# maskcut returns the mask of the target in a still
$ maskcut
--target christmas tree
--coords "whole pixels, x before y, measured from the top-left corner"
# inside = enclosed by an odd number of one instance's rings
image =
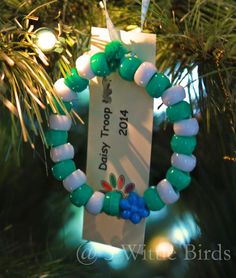
[[[236,52],[235,41],[236,37],[235,4],[234,0],[176,1],[151,1],[144,25],[144,32],[157,34],[157,48],[156,63],[157,69],[169,76],[173,84],[185,82],[192,110],[198,119],[200,126],[197,151],[198,163],[192,175],[192,185],[182,195],[181,200],[164,213],[150,219],[147,223],[145,244],[151,249],[159,246],[154,242],[156,238],[165,238],[169,245],[170,254],[163,254],[163,260],[144,259],[140,256],[125,263],[115,256],[109,260],[101,255],[94,264],[86,265],[79,263],[76,254],[81,238],[81,225],[82,213],[70,206],[68,197],[60,186],[51,177],[45,133],[49,113],[49,109],[56,109],[53,82],[61,76],[65,77],[75,65],[76,58],[89,48],[91,26],[106,27],[104,12],[98,1],[91,0],[35,1],[3,0],[0,4],[0,91],[1,119],[0,123],[1,149],[0,201],[1,205],[0,224],[0,277],[101,277],[107,274],[113,277],[196,277],[233,277],[235,270],[234,258],[235,254],[235,221],[236,206],[234,201],[236,192],[235,151],[235,90]],[[170,153],[169,141],[171,128],[161,110],[156,110],[154,119],[155,125],[153,136],[152,156],[150,174],[150,183],[155,184],[162,178],[168,168]],[[85,91],[79,98],[78,105],[73,108],[72,115],[76,123],[71,135],[71,140],[76,150],[75,160],[80,168],[85,171],[88,118],[88,95]],[[140,13],[142,1],[124,1],[108,1],[109,14],[116,28],[128,31],[140,27]],[[195,246],[196,258],[186,260],[186,246]],[[175,251],[175,260],[168,260],[167,256],[173,256],[172,247]],[[210,250],[207,256],[205,250]]]

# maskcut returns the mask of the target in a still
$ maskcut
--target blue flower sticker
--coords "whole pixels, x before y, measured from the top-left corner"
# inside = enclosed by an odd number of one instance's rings
[[[128,197],[129,198],[122,198],[120,201],[120,207],[121,211],[120,214],[121,218],[125,219],[129,219],[132,223],[137,224],[141,221],[141,219],[146,217],[149,216],[149,211],[146,206],[145,203],[144,198],[139,196],[137,193],[133,192],[131,192]]]

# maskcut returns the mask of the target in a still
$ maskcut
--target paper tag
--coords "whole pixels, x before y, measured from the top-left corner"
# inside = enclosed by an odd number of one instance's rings
[[[89,122],[88,141],[87,164],[87,176],[88,184],[92,186],[95,190],[99,190],[103,189],[101,182],[106,181],[110,184],[110,175],[113,174],[117,179],[122,174],[125,178],[125,185],[131,183],[135,183],[135,191],[141,195],[148,186],[149,182],[149,176],[153,119],[153,99],[149,97],[144,88],[139,87],[133,82],[129,82],[122,79],[118,73],[114,73],[106,78],[95,78],[91,81],[90,86]],[[118,247],[122,247],[131,244],[137,247],[133,250],[138,253],[142,253],[144,240],[145,226],[145,219],[136,226],[129,221],[110,216],[103,213],[96,216],[91,215],[85,211],[83,231],[83,238],[89,240],[111,245]],[[155,62],[156,46],[156,35],[150,34],[120,31],[120,35],[122,40],[128,49],[134,52],[144,61]],[[105,45],[110,41],[109,34],[107,29],[92,27],[91,50],[102,51]]]

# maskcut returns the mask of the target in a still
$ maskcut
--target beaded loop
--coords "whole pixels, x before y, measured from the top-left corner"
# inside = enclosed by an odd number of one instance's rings
[[[106,45],[105,48],[105,54],[108,65],[112,72],[116,71],[118,69],[121,60],[128,51],[125,49],[120,41],[112,41],[112,42]]]
[[[73,172],[63,180],[63,185],[66,190],[70,192],[74,191],[76,189],[81,186],[85,183],[87,179],[85,174],[79,169],[77,169],[77,170]]]
[[[71,75],[67,74],[67,76],[64,81],[64,82],[72,91],[77,92],[81,92],[86,89],[86,88],[88,85],[88,80],[81,77],[78,73],[76,69],[77,68],[72,68],[71,71]]]
[[[57,95],[64,101],[70,101],[77,98],[77,96],[73,91],[73,90],[68,87],[65,83],[65,79],[63,78],[59,79],[54,83],[54,90]]]
[[[88,202],[90,198],[93,194],[93,190],[90,186],[85,183],[73,191],[71,192],[70,197],[71,202],[76,206],[81,207],[81,206],[85,206]]]
[[[76,68],[79,75],[84,78],[88,80],[89,80],[95,77],[95,75],[92,70],[90,65],[90,61],[91,55],[90,57],[89,53],[85,53],[76,60]]]
[[[109,75],[111,72],[111,71],[107,62],[105,54],[106,53],[100,52],[93,55],[90,60],[90,65],[93,72],[96,76],[104,77]]]
[[[177,122],[173,125],[173,128],[176,135],[185,136],[193,136],[197,134],[199,130],[199,127],[198,122],[195,118],[191,118],[191,119],[184,120]]]
[[[179,86],[175,86],[168,89],[162,94],[161,99],[162,97],[162,101],[166,106],[170,106],[178,103],[182,101],[186,96],[185,91],[183,87],[178,85]]]
[[[119,73],[122,78],[127,81],[133,81],[135,73],[141,64],[142,63],[140,59],[135,55],[131,54],[128,54],[122,59],[119,67]]]
[[[62,181],[64,179],[74,171],[76,170],[76,167],[74,161],[69,159],[70,160],[64,160],[57,163],[52,167],[52,171],[53,175],[57,180]]]
[[[93,194],[87,203],[85,207],[88,212],[94,215],[96,215],[100,213],[102,211],[104,199],[105,195],[101,192],[97,191],[93,193]]]
[[[157,71],[156,67],[151,63],[149,62],[143,62],[139,67],[136,72],[134,76],[134,80],[137,85],[142,87],[146,87],[149,82],[154,75]]]
[[[67,144],[56,146],[58,147],[51,148],[50,152],[50,156],[53,162],[57,162],[65,160],[72,159],[74,158],[74,150],[73,146],[69,143],[65,143]]]
[[[174,134],[171,140],[171,148],[174,152],[171,158],[171,166],[166,174],[166,178],[159,182],[156,186],[152,186],[146,189],[142,197],[134,192],[129,193],[135,186],[131,183],[126,185],[126,196],[123,198],[123,192],[118,190],[113,190],[116,185],[120,188],[124,187],[125,181],[124,175],[120,175],[118,179],[111,175],[110,180],[111,185],[104,181],[103,183],[110,190],[105,194],[98,191],[93,191],[92,187],[86,183],[86,176],[80,169],[76,169],[73,159],[74,155],[74,147],[68,143],[68,135],[67,131],[71,128],[71,120],[56,100],[55,102],[59,114],[52,113],[49,118],[49,129],[46,134],[46,138],[47,144],[51,147],[50,156],[55,164],[52,168],[52,172],[55,178],[63,181],[63,185],[66,190],[70,192],[70,200],[76,207],[84,206],[89,213],[96,215],[103,212],[109,215],[123,218],[129,220],[135,224],[139,223],[142,219],[148,216],[150,211],[160,210],[167,204],[171,204],[175,202],[179,199],[179,192],[185,188],[190,184],[191,180],[189,173],[193,170],[196,165],[196,157],[192,154],[196,145],[196,135],[199,129],[198,123],[196,119],[191,117],[191,106],[184,100],[185,94],[184,88],[180,86],[171,87],[169,79],[162,73],[157,73],[155,66],[148,62],[142,62],[134,53],[129,53],[121,43],[117,41],[111,41],[105,48],[105,52],[94,53],[88,52],[77,59],[76,64],[76,68],[72,68],[70,73],[64,78],[57,80],[54,85],[54,90],[57,96],[61,98],[65,106],[65,110],[69,113],[72,107],[70,101],[77,97],[75,92],[82,92],[87,86],[89,80],[96,76],[104,77],[117,70],[122,78],[127,81],[134,81],[138,85],[145,88],[150,97],[161,97],[163,102],[167,107],[166,113],[169,121],[173,124]]]
[[[167,179],[164,179],[158,183],[157,188],[157,192],[158,192],[161,199],[165,204],[170,204],[174,203],[178,200],[180,195],[179,192],[175,191],[173,187],[169,182]]]
[[[171,86],[171,84],[169,80],[164,74],[160,73],[156,73],[149,82],[146,87],[146,89],[148,93],[151,97],[156,98],[160,97],[165,90]]]
[[[182,171],[173,167],[170,167],[168,171],[167,170],[166,178],[173,186],[177,191],[180,191],[187,187],[190,183],[191,182],[191,178],[189,174],[189,173]]]
[[[186,172],[190,172],[195,168],[196,164],[196,157],[193,155],[186,155],[177,153],[173,153],[172,157],[171,158],[171,162],[172,166],[173,166],[178,169]]]
[[[63,115],[59,115],[51,114],[49,118],[49,128],[53,130],[62,130],[66,131],[70,130],[72,123],[72,119],[67,116]]]

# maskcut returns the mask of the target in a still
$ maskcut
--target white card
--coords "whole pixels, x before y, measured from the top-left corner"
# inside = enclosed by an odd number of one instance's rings
[[[110,174],[113,173],[117,178],[122,174],[125,178],[125,184],[134,183],[136,192],[142,196],[149,183],[149,176],[153,123],[153,100],[146,92],[144,88],[139,87],[133,82],[129,82],[122,79],[118,73],[113,73],[105,79],[101,78],[95,78],[90,82],[89,122],[87,164],[87,176],[88,184],[96,190],[104,189],[100,182],[104,180],[108,182]],[[95,216],[91,215],[85,211],[83,231],[83,238],[89,240],[120,247],[130,244],[137,246],[134,250],[138,253],[142,253],[142,247],[144,242],[145,226],[145,220],[142,220],[139,224],[135,225],[128,220],[119,219],[113,216],[109,216],[104,213]],[[136,53],[142,61],[146,61],[155,62],[156,48],[156,35],[150,34],[120,31],[121,39],[128,49]],[[107,29],[92,27],[91,50],[96,50],[103,51],[105,45],[110,41],[109,34]]]

